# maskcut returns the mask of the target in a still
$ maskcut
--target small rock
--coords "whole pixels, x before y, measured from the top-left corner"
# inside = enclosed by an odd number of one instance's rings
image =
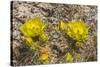
[[[51,41],[55,42],[58,40],[54,39]]]
[[[52,36],[55,38],[56,40],[59,36],[57,34]]]
[[[56,43],[52,42],[50,43],[53,45]]]

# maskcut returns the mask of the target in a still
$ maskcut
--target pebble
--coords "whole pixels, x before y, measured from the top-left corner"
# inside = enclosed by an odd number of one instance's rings
[[[53,38],[57,39],[59,37],[56,33],[54,36],[53,34]]]
[[[54,39],[51,41],[55,42],[58,40]]]
[[[19,40],[21,38],[20,33],[20,32],[15,30],[13,33],[13,38]]]
[[[56,43],[52,42],[51,41],[51,45],[54,45]]]

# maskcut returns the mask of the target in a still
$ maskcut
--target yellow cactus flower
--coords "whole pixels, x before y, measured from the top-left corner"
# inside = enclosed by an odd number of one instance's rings
[[[68,23],[63,23],[65,22],[61,21],[59,28],[60,26],[60,31],[63,32],[63,33],[71,38],[76,41],[76,46],[80,47],[81,46],[80,43],[82,40],[86,39],[88,32],[88,28],[86,24],[82,21],[74,20],[76,21],[72,21]]]
[[[36,17],[37,18],[30,19],[23,24],[20,28],[20,29],[24,36],[30,37],[34,37],[34,36],[43,34],[43,33],[45,26],[43,22],[42,23],[41,19]]]
[[[67,27],[66,22],[65,24],[62,20],[60,23],[60,26],[59,27],[62,32],[64,32],[65,31]]]
[[[24,37],[24,41],[25,41],[27,45],[28,43],[28,46],[31,46],[33,43],[33,41],[31,37]]]
[[[48,53],[46,48],[41,48],[40,51],[40,59],[41,61],[48,60]]]
[[[34,47],[34,45],[38,44],[39,39],[40,40],[44,42],[48,40],[48,38],[46,34],[45,35],[45,30],[44,30],[46,26],[42,21],[40,18],[36,17],[34,18],[32,18],[27,21],[20,27],[20,31],[22,32],[24,39],[24,40],[29,47],[32,48]]]
[[[72,56],[68,51],[66,54],[66,62],[72,62]]]
[[[68,35],[75,40],[80,41],[86,38],[86,37],[88,33],[88,29],[85,23],[81,21],[72,21],[74,22],[70,22],[67,24],[68,30],[66,30],[67,34]]]
[[[45,34],[41,34],[40,39],[42,41],[47,41],[48,39],[47,35]]]
[[[43,60],[41,61],[46,60],[47,60],[48,56],[47,54],[43,54],[40,56],[40,60]]]

